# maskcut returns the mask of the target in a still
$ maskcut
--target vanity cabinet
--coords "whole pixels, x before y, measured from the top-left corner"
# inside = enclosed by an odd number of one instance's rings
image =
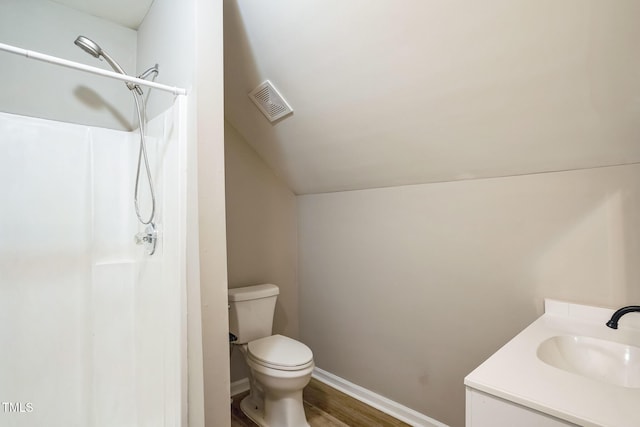
[[[468,387],[466,387],[466,427],[556,427],[577,426],[577,425],[526,407]]]
[[[466,427],[551,427],[570,426],[593,427],[640,427],[640,369],[640,321],[640,316],[630,317],[618,331],[605,326],[614,313],[612,309],[575,304],[547,299],[545,303],[545,313],[505,344],[465,377],[466,397]]]

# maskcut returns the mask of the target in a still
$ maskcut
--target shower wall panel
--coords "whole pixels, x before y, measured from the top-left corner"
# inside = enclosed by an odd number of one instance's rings
[[[109,427],[180,425],[183,345],[181,333],[183,294],[183,231],[180,200],[181,194],[180,142],[179,109],[171,109],[149,123],[148,149],[156,190],[158,226],[161,238],[155,254],[150,257],[142,246],[135,246],[133,236],[145,228],[136,221],[133,202],[135,171],[138,155],[138,134],[74,125],[0,113],[0,304],[0,401],[21,405],[17,411],[6,411],[0,402],[0,424],[19,427],[37,425],[58,426]],[[140,190],[143,215],[150,209],[145,183]]]
[[[56,123],[0,113],[0,242],[0,370],[0,401],[8,404],[0,406],[0,425],[31,426],[35,425],[68,426],[85,424],[88,419],[87,396],[91,393],[89,357],[91,325],[88,321],[90,294],[90,252],[91,242],[90,150],[87,127],[61,126]]]
[[[89,405],[91,409],[90,427],[120,426],[124,427],[135,426],[136,410],[135,387],[135,354],[136,350],[134,332],[136,326],[134,319],[136,280],[136,265],[135,254],[142,250],[133,244],[133,236],[136,232],[136,225],[133,213],[133,183],[137,158],[136,141],[133,134],[93,127],[89,131],[89,143],[91,147],[91,252],[90,313],[88,319],[91,325],[91,356],[88,361],[91,375],[91,395]]]
[[[186,240],[185,229],[186,202],[184,189],[186,184],[185,154],[184,98],[179,98],[172,108],[152,120],[148,126],[148,153],[156,192],[158,232],[160,237],[155,255],[149,257],[137,247],[135,257],[136,261],[134,304],[135,375],[136,379],[135,391],[137,427],[173,426],[181,425],[182,407],[186,384],[186,365],[181,364],[186,360],[186,339],[182,332],[186,311],[185,244]],[[145,213],[149,208],[148,192],[141,188],[140,206]],[[138,225],[139,231],[145,227]]]

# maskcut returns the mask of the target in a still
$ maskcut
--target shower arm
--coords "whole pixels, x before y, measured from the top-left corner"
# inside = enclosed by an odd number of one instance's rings
[[[137,78],[141,79],[145,79],[145,80],[153,73],[155,74],[154,79],[159,73],[159,68],[158,64],[155,64],[155,65],[144,71],[144,72],[137,76]]]

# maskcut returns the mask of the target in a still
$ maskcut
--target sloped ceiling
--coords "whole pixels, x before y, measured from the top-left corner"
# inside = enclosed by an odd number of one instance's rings
[[[640,162],[640,40],[640,2],[633,0],[611,2],[575,0],[489,0],[480,2],[460,0],[225,0],[225,117],[273,169],[284,178],[294,192],[302,194],[530,173]],[[246,95],[265,79],[271,80],[293,107],[294,114],[273,124],[266,120]]]

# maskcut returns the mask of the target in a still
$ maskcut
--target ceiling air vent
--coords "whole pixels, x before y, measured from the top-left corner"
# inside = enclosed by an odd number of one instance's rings
[[[271,123],[293,112],[291,107],[272,84],[268,79],[248,94],[249,96],[259,109],[267,118]]]

